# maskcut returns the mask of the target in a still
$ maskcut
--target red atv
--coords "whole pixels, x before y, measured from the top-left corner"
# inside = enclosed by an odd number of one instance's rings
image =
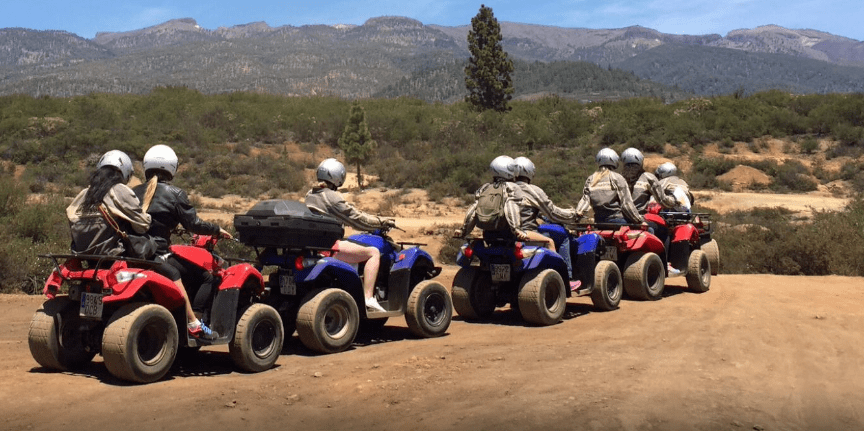
[[[649,223],[653,223],[659,231],[666,231],[667,242],[667,259],[671,269],[686,277],[688,288],[698,292],[709,291],[711,275],[718,274],[720,263],[719,249],[716,240],[711,239],[713,227],[709,213],[672,212],[662,211],[662,207],[657,203],[649,205],[645,218]]]
[[[218,238],[209,236],[194,236],[192,245],[172,245],[171,250],[174,254],[211,272],[218,288],[210,307],[203,317],[204,322],[220,335],[214,341],[189,337],[186,329],[185,300],[175,283],[152,270],[152,261],[100,255],[45,255],[54,261],[56,269],[46,281],[44,292],[48,299],[36,313],[31,322],[28,340],[32,356],[42,367],[59,370],[76,370],[89,363],[97,353],[101,354],[108,371],[117,378],[146,384],[160,379],[170,370],[180,347],[193,349],[206,345],[228,344],[231,358],[240,369],[250,372],[258,372],[271,368],[281,352],[284,336],[281,318],[275,309],[258,301],[264,291],[263,276],[249,263],[239,263],[226,268],[224,260],[212,253]]]

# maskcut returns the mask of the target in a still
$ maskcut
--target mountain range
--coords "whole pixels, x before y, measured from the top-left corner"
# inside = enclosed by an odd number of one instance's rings
[[[187,86],[206,94],[247,91],[299,96],[326,95],[348,98],[411,96],[437,101],[457,101],[463,93],[461,68],[468,57],[467,36],[470,26],[444,27],[401,17],[377,17],[358,25],[271,26],[260,22],[210,30],[200,27],[193,18],[177,19],[155,26],[127,32],[102,32],[89,40],[65,31],[41,31],[19,28],[0,28],[0,94],[23,94],[65,97],[95,92],[146,93],[156,86]],[[839,93],[864,92],[864,42],[813,30],[794,30],[772,25],[733,31],[726,35],[673,35],[638,26],[616,29],[568,28],[501,22],[502,47],[517,62],[516,81],[517,95],[566,92],[568,72],[576,78],[586,76],[561,63],[632,73],[636,80],[654,81],[657,85],[635,95],[667,94],[676,99],[680,94],[713,95],[778,89],[798,93]],[[518,83],[545,81],[524,74],[548,69],[531,64],[557,65],[554,72],[566,74],[544,84],[525,86]],[[585,96],[602,89],[583,88]]]

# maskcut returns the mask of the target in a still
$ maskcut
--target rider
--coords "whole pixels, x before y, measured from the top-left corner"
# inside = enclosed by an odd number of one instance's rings
[[[493,176],[492,182],[485,184],[479,188],[475,194],[475,201],[466,213],[462,228],[454,230],[454,237],[463,237],[471,232],[477,224],[477,215],[478,203],[482,195],[491,187],[502,188],[503,196],[503,214],[509,229],[518,240],[524,240],[528,239],[527,233],[521,229],[520,203],[523,197],[522,189],[514,183],[517,168],[514,159],[505,155],[494,158],[489,168]]]
[[[677,168],[672,162],[665,162],[655,170],[655,174],[659,180],[659,187],[666,198],[660,201],[664,208],[680,212],[690,212],[693,201],[693,197],[686,182],[677,176]]]
[[[177,173],[178,159],[175,152],[168,146],[160,144],[152,147],[144,154],[143,165],[147,182],[134,187],[135,194],[141,199],[146,210],[152,217],[149,234],[156,239],[158,259],[168,263],[169,272],[164,275],[176,283],[184,295],[189,334],[193,336],[209,339],[219,338],[217,334],[198,319],[204,312],[212,294],[214,279],[210,272],[172,254],[169,249],[172,230],[179,225],[191,233],[215,236],[231,239],[232,235],[217,225],[200,220],[185,191],[169,183]],[[190,289],[195,301],[190,302],[183,279],[197,288]]]
[[[583,196],[576,208],[577,215],[581,218],[589,208],[593,209],[595,223],[609,223],[624,224],[628,222],[638,224],[644,224],[645,220],[639,213],[633,202],[627,182],[622,175],[614,171],[618,167],[619,158],[616,152],[610,148],[603,148],[597,154],[595,159],[599,169],[587,178],[583,190]]]
[[[647,212],[647,208],[652,199],[657,202],[670,205],[674,204],[672,198],[665,195],[659,181],[654,174],[645,171],[643,167],[644,157],[642,153],[637,149],[631,147],[622,152],[621,157],[621,161],[623,164],[622,176],[627,180],[631,193],[634,204],[639,212],[643,214]]]
[[[133,169],[131,160],[127,154],[118,150],[112,150],[105,153],[97,163],[97,169],[89,176],[89,186],[78,194],[66,210],[72,236],[72,252],[84,254],[121,256],[125,251],[117,231],[110,226],[98,208],[102,205],[117,220],[123,231],[133,230],[136,234],[144,234],[151,225],[151,217],[141,207],[139,200],[127,185]]]
[[[337,190],[344,182],[346,177],[346,170],[343,164],[334,158],[328,158],[320,163],[316,172],[318,184],[305,195],[305,204],[311,209],[320,213],[329,215],[357,230],[370,231],[395,227],[395,221],[368,214],[359,210],[345,200]],[[363,245],[347,240],[339,240],[334,244],[335,258],[346,263],[357,263],[366,262],[364,266],[363,283],[366,308],[379,312],[385,312],[374,296],[374,289],[380,265],[380,252],[376,247]]]
[[[559,224],[574,223],[578,220],[575,210],[557,207],[540,187],[531,183],[536,171],[534,163],[530,159],[520,156],[515,159],[516,166],[516,183],[521,189],[523,196],[520,207],[521,218],[522,222],[521,229],[526,232],[529,240],[541,242],[546,242],[546,248],[554,250],[554,241],[550,238],[539,233],[537,218],[541,212],[550,222]],[[565,240],[558,251],[566,263],[568,268],[572,273],[572,267],[570,255],[569,242]],[[575,280],[570,283],[571,290],[576,290],[582,283]]]

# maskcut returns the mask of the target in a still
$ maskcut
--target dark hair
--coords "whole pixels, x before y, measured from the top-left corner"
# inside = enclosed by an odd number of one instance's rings
[[[112,166],[102,166],[91,174],[89,178],[89,187],[85,195],[84,201],[82,206],[85,211],[95,211],[98,206],[101,205],[105,196],[110,190],[114,186],[119,183],[123,183],[123,175],[120,170]]]

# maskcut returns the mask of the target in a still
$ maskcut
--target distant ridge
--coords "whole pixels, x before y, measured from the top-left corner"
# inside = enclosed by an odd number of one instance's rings
[[[468,26],[427,25],[410,18],[387,16],[368,19],[363,25],[319,25],[271,27],[263,21],[212,30],[200,27],[194,18],[175,19],[155,26],[124,32],[101,32],[89,40],[64,31],[39,31],[17,28],[0,29],[0,94],[69,96],[94,92],[145,93],[156,86],[182,85],[207,93],[250,91],[296,96],[327,95],[348,98],[362,98],[420,85],[446,85],[448,89],[423,91],[429,101],[455,100],[453,83],[459,80],[457,65],[468,57],[467,40]],[[569,28],[502,22],[503,46],[510,57],[525,62],[589,62],[606,69],[617,68],[632,72],[635,76],[699,95],[722,94],[740,90],[750,92],[773,88],[805,93],[864,91],[864,43],[814,29],[794,30],[772,25],[733,31],[726,35],[671,35],[640,26],[612,29]],[[545,93],[556,93],[573,84],[557,80]],[[670,92],[654,88],[649,94]],[[526,68],[528,74],[541,69]]]

